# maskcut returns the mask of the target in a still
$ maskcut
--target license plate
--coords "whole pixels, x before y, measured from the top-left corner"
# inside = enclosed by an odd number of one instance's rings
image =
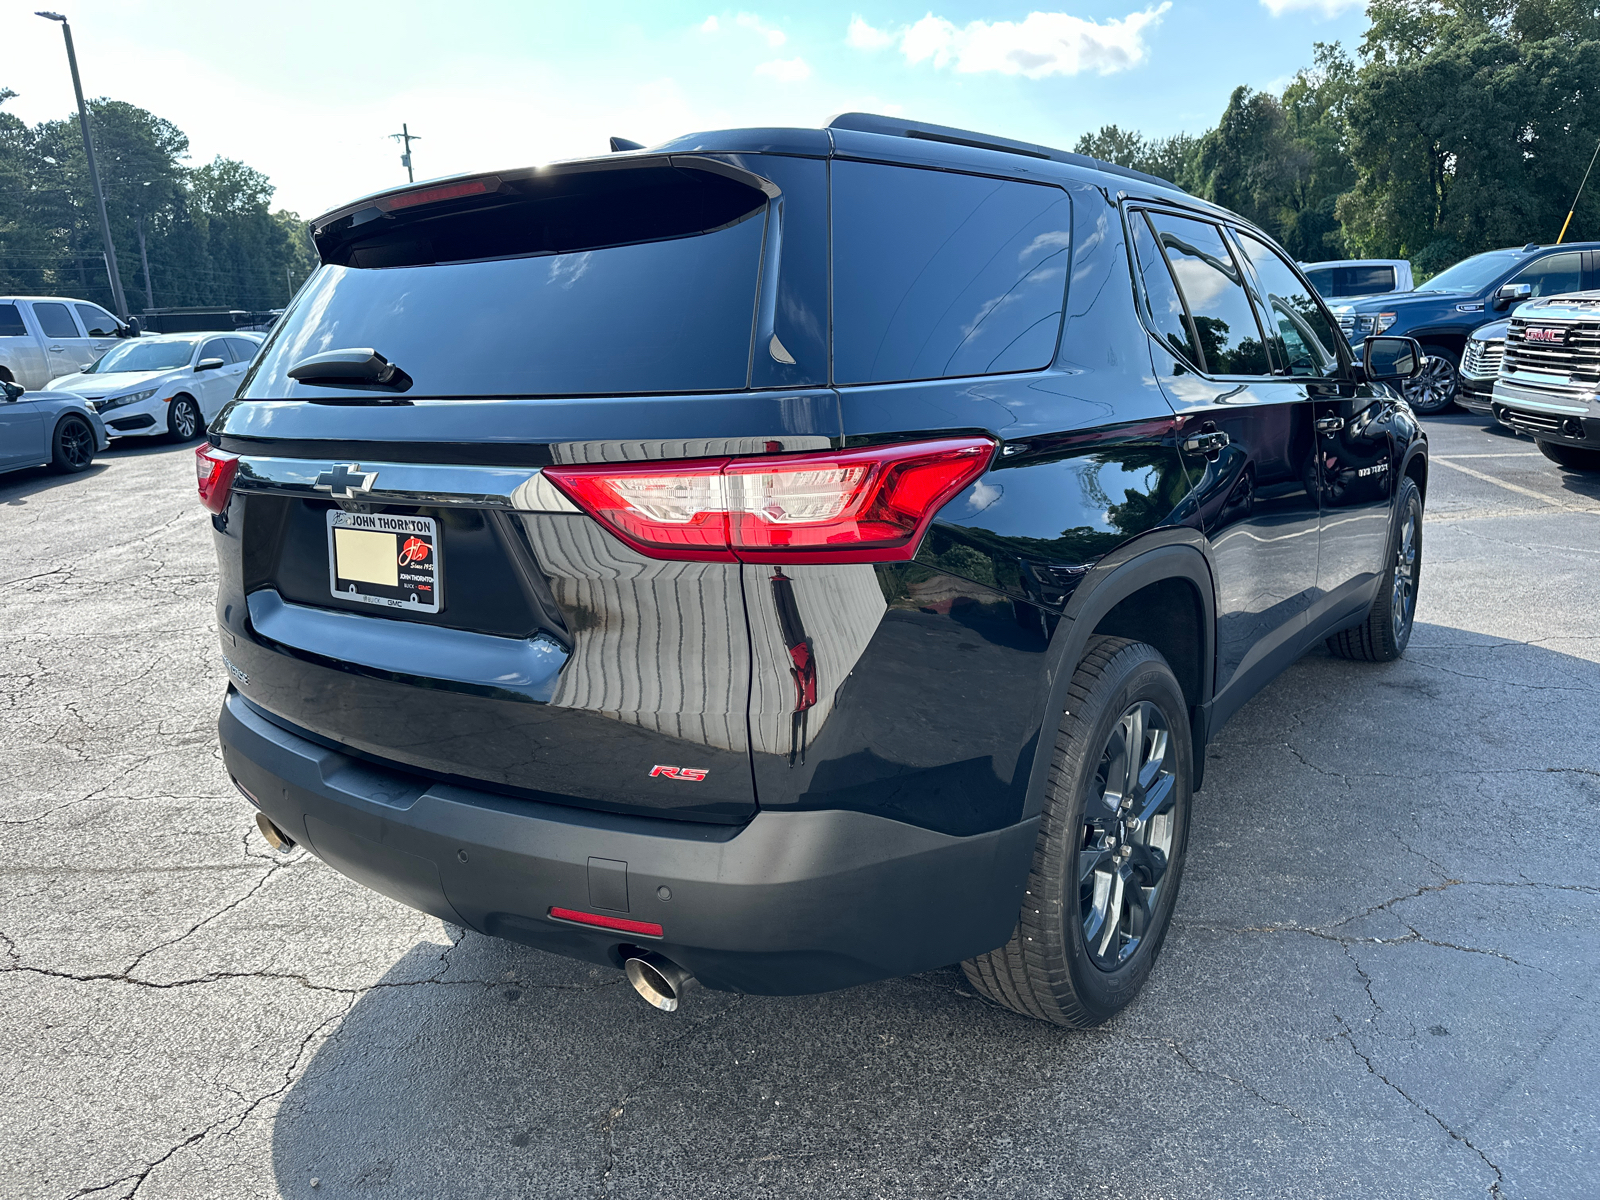
[[[439,613],[442,601],[442,569],[436,520],[424,517],[353,513],[335,508],[327,513],[331,594],[342,599],[403,610]]]

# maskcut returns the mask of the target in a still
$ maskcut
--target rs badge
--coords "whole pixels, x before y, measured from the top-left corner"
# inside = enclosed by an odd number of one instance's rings
[[[690,781],[701,781],[706,777],[709,769],[702,769],[661,765],[655,765],[650,772],[650,776]]]

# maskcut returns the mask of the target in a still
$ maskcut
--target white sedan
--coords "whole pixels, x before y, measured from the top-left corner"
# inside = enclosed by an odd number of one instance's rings
[[[52,380],[50,390],[77,394],[103,419],[108,434],[114,438],[170,435],[183,441],[197,437],[234,394],[242,376],[264,340],[261,335],[249,332],[146,335],[115,346],[84,371]]]

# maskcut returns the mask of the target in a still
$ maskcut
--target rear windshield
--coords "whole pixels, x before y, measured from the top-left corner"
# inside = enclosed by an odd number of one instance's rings
[[[699,172],[616,172],[519,184],[525,191],[491,197],[494,207],[461,209],[436,218],[420,214],[392,224],[372,220],[321,239],[325,261],[274,330],[241,394],[243,398],[350,396],[337,386],[299,384],[287,375],[306,356],[339,349],[374,349],[412,378],[408,397],[599,395],[737,390],[747,387],[767,210],[762,192]]]

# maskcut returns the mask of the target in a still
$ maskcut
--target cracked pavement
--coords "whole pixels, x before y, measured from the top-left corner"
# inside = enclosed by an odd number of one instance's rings
[[[1600,479],[1565,474],[1522,441],[1459,417],[1427,422],[1436,459],[1428,500],[1419,624],[1407,658],[1381,667],[1310,654],[1232,720],[1213,747],[1177,918],[1146,992],[1112,1024],[1068,1033],[1000,1011],[974,996],[954,968],[824,996],[774,999],[694,991],[673,1016],[645,1008],[617,974],[451,928],[347,882],[304,852],[271,853],[219,766],[213,722],[226,681],[215,644],[212,549],[186,446],[116,450],[75,479],[28,472],[0,478],[0,872],[0,1195],[24,1197],[649,1196],[1572,1197],[1600,1195],[1600,847],[1600,753],[1589,735],[1600,699]]]

